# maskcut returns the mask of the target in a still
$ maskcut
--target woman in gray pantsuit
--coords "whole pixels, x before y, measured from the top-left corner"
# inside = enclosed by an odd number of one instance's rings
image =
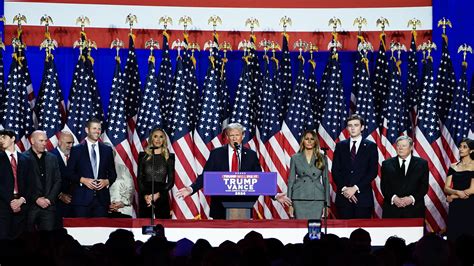
[[[296,219],[320,219],[323,213],[324,203],[324,199],[329,206],[329,189],[328,170],[326,157],[322,153],[320,149],[316,133],[313,131],[305,131],[301,140],[299,152],[295,154],[291,157],[290,168],[290,174],[288,180],[288,196],[292,201],[292,208],[290,208],[290,216],[294,215]]]

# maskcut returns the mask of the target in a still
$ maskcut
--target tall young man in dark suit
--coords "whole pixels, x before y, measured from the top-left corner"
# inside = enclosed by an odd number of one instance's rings
[[[2,146],[2,151],[0,151],[0,239],[10,239],[18,237],[26,228],[26,221],[28,208],[31,203],[31,191],[30,186],[34,185],[30,175],[30,167],[28,158],[15,150],[15,145],[16,135],[14,131],[7,129],[0,131],[0,142]]]
[[[35,185],[32,188],[32,203],[28,215],[28,231],[40,230],[50,231],[57,228],[56,215],[56,201],[60,191],[61,185],[61,177],[57,157],[51,153],[46,151],[46,146],[48,138],[45,132],[40,130],[36,130],[30,135],[31,148],[24,153],[29,159],[32,167],[32,177]]]
[[[381,174],[381,188],[384,196],[383,213],[383,218],[424,218],[425,210],[424,196],[427,194],[429,173],[428,164],[426,160],[412,155],[413,145],[413,140],[407,136],[400,136],[396,141],[396,146],[397,156],[386,160],[382,163]]]
[[[258,172],[262,171],[256,152],[241,145],[244,135],[244,130],[243,126],[237,123],[232,123],[227,126],[225,131],[229,144],[212,150],[208,159],[204,167],[203,172],[210,171],[220,171],[224,172],[233,171],[251,171]],[[211,196],[210,216],[214,219],[225,219],[225,209],[222,204],[223,201],[256,201],[258,197],[228,196]],[[177,195],[179,197],[186,197],[195,193],[199,190],[203,188],[203,174],[201,174],[191,186],[180,189]],[[240,169],[236,168],[238,160],[237,156],[240,156]]]
[[[342,219],[370,218],[372,213],[374,202],[371,183],[376,177],[378,170],[378,155],[376,143],[362,138],[362,132],[364,129],[364,119],[357,114],[353,114],[346,120],[350,138],[342,141],[336,144],[332,168],[333,179],[337,187],[336,199],[335,201],[338,217]]]
[[[72,203],[75,217],[106,217],[110,203],[109,186],[116,180],[116,175],[112,147],[99,142],[99,138],[101,133],[101,123],[97,118],[92,118],[87,122],[85,130],[87,134],[85,141],[71,149],[71,156],[68,162],[68,167],[71,172],[70,178],[74,185],[72,199]]]
[[[66,131],[62,131],[58,139],[58,146],[50,152],[57,156],[58,162],[61,175],[61,188],[60,192],[58,196],[57,205],[57,215],[58,223],[61,227],[63,217],[73,217],[73,213],[71,204],[72,198],[72,184],[70,178],[70,172],[67,166],[70,156],[71,149],[74,143],[74,138],[71,132]]]

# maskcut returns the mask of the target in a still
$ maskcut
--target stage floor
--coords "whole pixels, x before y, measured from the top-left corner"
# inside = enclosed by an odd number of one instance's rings
[[[166,238],[170,241],[177,241],[183,238],[187,238],[193,242],[201,238],[207,239],[213,246],[217,246],[226,240],[236,242],[241,239],[249,232],[253,230],[262,234],[264,238],[277,238],[285,244],[290,243],[301,243],[307,231],[307,220],[235,220],[231,221],[221,220],[160,220],[156,219],[154,223],[164,225]],[[409,243],[417,241],[423,236],[424,226],[422,219],[357,219],[353,220],[328,220],[327,232],[343,237],[349,237],[351,232],[360,227],[370,232],[373,246],[383,246],[387,238],[395,235],[404,239]],[[136,240],[146,241],[150,236],[142,234],[142,225],[150,225],[150,219],[122,219],[100,218],[68,218],[63,220],[65,227],[71,235],[83,245],[92,245],[96,243],[105,243],[110,233],[119,228],[131,230],[134,234]]]

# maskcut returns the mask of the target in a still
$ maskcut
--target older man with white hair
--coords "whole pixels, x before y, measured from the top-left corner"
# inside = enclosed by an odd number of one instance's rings
[[[429,171],[427,161],[421,158],[412,155],[413,145],[413,140],[407,136],[399,136],[396,141],[396,146],[397,156],[386,160],[382,163],[381,172],[381,187],[384,198],[383,211],[383,218],[424,218],[425,208],[424,197],[428,191],[428,179]]]
[[[217,148],[211,151],[210,155],[204,167],[203,172],[212,171],[226,172],[235,171],[261,172],[262,171],[256,152],[241,145],[243,140],[245,131],[242,125],[238,123],[231,123],[226,127],[225,132],[228,142],[228,144]],[[225,209],[222,204],[223,201],[256,201],[258,197],[226,196],[215,196],[211,197],[210,215],[213,219],[225,219]],[[186,197],[195,193],[199,190],[203,188],[203,174],[200,174],[192,185],[183,188],[178,191],[178,197]]]
[[[31,148],[24,153],[29,159],[32,167],[32,201],[31,208],[28,214],[27,222],[28,230],[32,231],[37,230],[43,230],[50,231],[57,228],[56,217],[56,201],[60,192],[61,186],[61,176],[58,161],[56,156],[46,150],[46,146],[48,139],[45,131],[37,130],[32,133],[30,138]]]

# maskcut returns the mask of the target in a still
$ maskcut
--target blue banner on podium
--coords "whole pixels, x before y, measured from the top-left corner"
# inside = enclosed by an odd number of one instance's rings
[[[203,191],[205,195],[240,196],[252,196],[265,195],[274,196],[277,192],[277,174],[274,172],[204,172],[204,178]]]

